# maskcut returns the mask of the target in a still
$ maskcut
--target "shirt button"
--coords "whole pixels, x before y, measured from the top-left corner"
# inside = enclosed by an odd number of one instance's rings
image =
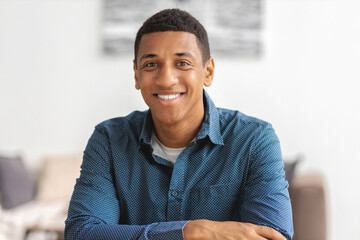
[[[171,192],[171,195],[174,197],[178,196],[178,192],[174,190],[174,191]]]

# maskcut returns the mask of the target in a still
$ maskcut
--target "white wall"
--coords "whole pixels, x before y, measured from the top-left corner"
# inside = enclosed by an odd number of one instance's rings
[[[358,139],[360,118],[360,74],[358,69],[360,56],[360,16],[358,12],[360,1],[352,0],[270,0],[265,3],[265,29],[264,34],[265,56],[260,60],[216,59],[216,74],[213,86],[208,91],[218,106],[236,109],[271,122],[277,130],[285,156],[292,156],[301,153],[305,156],[300,168],[300,172],[319,171],[326,176],[328,183],[331,239],[357,239],[360,234],[360,208],[358,201],[360,194],[357,185],[360,181],[360,144]],[[100,36],[101,0],[0,0],[0,153],[22,153],[30,165],[43,155],[83,150],[95,124],[105,119],[126,114],[135,109],[146,109],[141,96],[133,87],[132,56],[119,59],[103,56],[100,50]]]

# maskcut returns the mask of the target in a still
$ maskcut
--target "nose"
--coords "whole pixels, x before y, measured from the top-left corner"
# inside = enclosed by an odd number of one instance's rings
[[[156,83],[161,87],[165,89],[171,88],[172,87],[177,84],[178,80],[178,75],[177,77],[176,69],[169,64],[164,64],[161,68],[158,75]]]

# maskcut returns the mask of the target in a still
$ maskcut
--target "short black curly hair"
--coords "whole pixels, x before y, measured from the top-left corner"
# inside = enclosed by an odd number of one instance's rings
[[[138,51],[141,39],[144,34],[156,32],[175,31],[182,31],[191,33],[195,35],[197,39],[198,44],[202,53],[202,61],[204,66],[210,56],[210,50],[207,32],[201,23],[189,13],[185,11],[176,8],[174,9],[166,9],[159,12],[155,14],[146,20],[138,31],[136,37],[134,47],[135,62],[136,64]]]

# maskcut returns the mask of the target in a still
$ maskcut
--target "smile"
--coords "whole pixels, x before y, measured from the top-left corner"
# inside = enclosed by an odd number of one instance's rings
[[[165,100],[171,100],[179,97],[181,94],[179,93],[180,94],[165,95],[157,95],[157,97],[158,97]]]

